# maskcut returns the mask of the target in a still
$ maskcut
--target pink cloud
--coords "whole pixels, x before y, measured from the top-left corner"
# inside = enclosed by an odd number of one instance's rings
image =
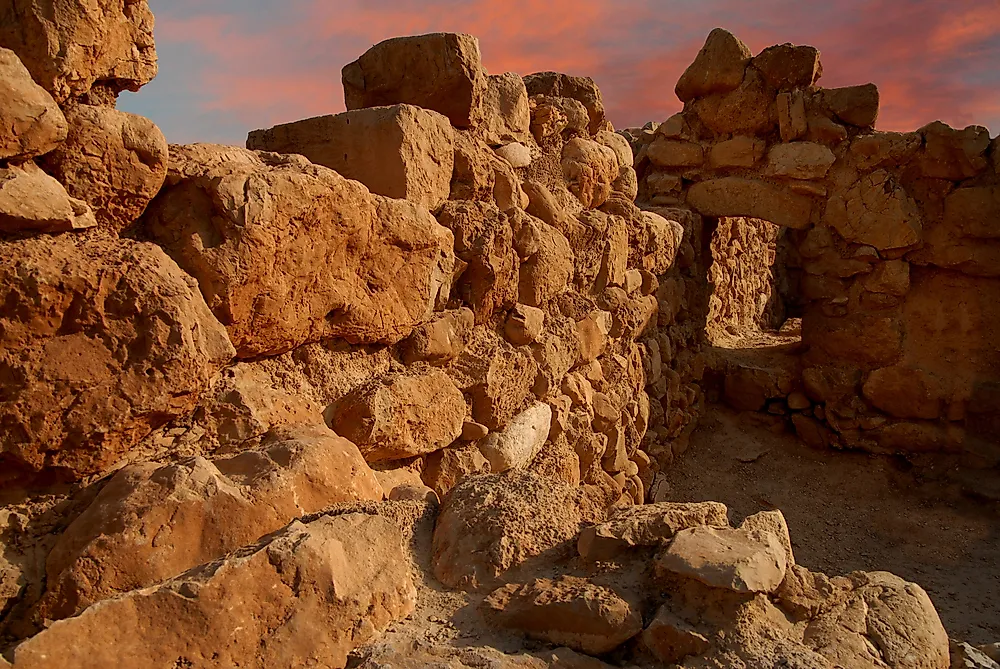
[[[187,2],[157,17],[158,44],[181,44],[200,53],[202,63],[187,84],[197,96],[200,112],[224,114],[247,130],[314,115],[344,110],[340,68],[374,43],[393,36],[441,31],[464,32],[480,36],[484,65],[492,72],[553,70],[592,76],[601,86],[611,121],[621,126],[662,119],[681,107],[673,92],[674,84],[719,18],[757,53],[766,46],[786,41],[817,46],[822,51],[826,75],[820,83],[829,87],[874,82],[883,94],[880,128],[910,130],[937,118],[958,126],[974,122],[1000,125],[1000,75],[994,65],[1000,57],[1000,6],[986,0],[957,0],[948,4],[925,0],[848,0],[833,8],[781,0],[746,3],[739,0],[706,0],[695,5],[644,0],[587,0],[513,3],[509,0],[438,0],[434,2],[371,0],[288,0],[289,10],[271,17],[233,10],[206,12]]]

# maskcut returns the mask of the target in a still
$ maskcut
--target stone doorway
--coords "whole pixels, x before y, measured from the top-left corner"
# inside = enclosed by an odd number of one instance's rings
[[[709,397],[743,411],[765,411],[778,415],[787,415],[798,397],[789,399],[799,389],[803,348],[801,329],[801,305],[793,286],[797,284],[789,261],[791,251],[786,228],[759,218],[735,216],[704,219],[702,254],[709,293],[705,323],[706,365]]]

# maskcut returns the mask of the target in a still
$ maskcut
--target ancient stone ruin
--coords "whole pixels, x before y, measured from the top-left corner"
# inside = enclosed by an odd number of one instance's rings
[[[959,131],[937,122],[909,134],[875,131],[880,99],[875,85],[824,90],[818,50],[785,43],[755,55],[730,32],[715,30],[675,88],[685,110],[658,124],[615,132],[593,80],[554,72],[487,74],[474,36],[450,34],[401,37],[377,44],[342,70],[347,111],[250,132],[245,147],[170,144],[151,121],[115,109],[117,94],[146,84],[157,74],[152,15],[145,0],[96,0],[97,12],[66,0],[7,1],[0,13],[0,668],[392,667],[930,669],[998,667],[997,562],[974,572],[974,606],[962,608],[940,573],[919,584],[880,569],[811,570],[796,553],[821,556],[839,546],[795,539],[828,518],[792,522],[769,501],[740,514],[685,487],[684,466],[721,425],[745,430],[729,451],[747,469],[766,456],[775,468],[802,456],[862,474],[898,462],[913,486],[931,477],[959,495],[931,501],[972,515],[995,539],[1000,413],[1000,143],[977,125]],[[792,481],[784,489],[815,497],[818,484]]]

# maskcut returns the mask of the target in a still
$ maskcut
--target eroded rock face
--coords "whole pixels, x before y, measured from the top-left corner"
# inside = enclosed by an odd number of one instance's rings
[[[444,500],[433,538],[433,572],[436,578],[451,588],[474,589],[490,585],[505,572],[541,555],[551,557],[568,551],[571,540],[576,537],[582,523],[603,513],[586,495],[583,489],[570,487],[530,472],[512,471],[508,473],[469,477],[458,484]]]
[[[0,101],[0,147],[0,160],[25,159],[44,154],[56,147],[66,138],[68,129],[65,117],[49,93],[35,83],[17,55],[8,49],[0,48]]]
[[[56,620],[74,615],[95,602],[165,581],[191,568],[213,560],[278,529],[295,518],[324,509],[336,503],[383,499],[383,491],[355,445],[335,435],[323,425],[299,425],[275,429],[265,436],[259,446],[236,455],[208,460],[200,457],[173,465],[140,464],[125,468],[113,477],[86,511],[61,536],[47,559],[47,591],[38,609],[39,618]]]
[[[307,523],[296,521],[276,535],[218,561],[204,565],[157,586],[132,592],[86,609],[81,615],[56,623],[14,650],[14,665],[21,669],[115,666],[161,666],[165,658],[178,658],[189,667],[239,666],[264,667],[297,665],[344,666],[350,650],[372,639],[393,621],[405,617],[414,609],[416,594],[400,531],[391,521],[377,515],[351,513],[322,517]]]
[[[168,162],[168,145],[162,133],[152,121],[143,117],[119,111],[113,108],[74,104],[66,110],[69,132],[67,140],[43,159],[43,167],[65,186],[70,195],[90,204],[101,227],[117,232],[130,225],[139,217],[164,183]]]
[[[346,178],[360,181],[373,193],[393,198],[406,199],[433,210],[449,197],[454,166],[454,148],[451,128],[447,118],[438,113],[407,104],[355,110],[335,115],[317,117],[250,132],[247,141],[248,149],[303,155],[315,164],[330,168]]]
[[[468,408],[463,395],[444,371],[429,369],[418,369],[393,375],[364,384],[331,407],[331,425],[337,433],[358,445],[368,462],[402,459],[433,452],[449,445],[461,435]]]
[[[157,59],[153,35],[154,19],[146,0],[102,0],[86,5],[70,0],[7,0],[0,8],[0,44],[16,52],[35,80],[59,102],[86,95],[96,88],[105,90],[112,97],[122,90],[136,91],[154,78],[157,72]]]
[[[482,67],[478,39],[468,35],[449,33],[436,33],[420,36],[392,38],[375,45],[355,61],[345,66],[342,73],[347,110],[398,104],[409,104],[439,112],[447,116],[455,127],[466,128],[477,124],[483,116],[482,107],[488,84],[485,71]]]
[[[353,343],[395,343],[428,318],[439,298],[449,291],[453,260],[453,236],[425,210],[409,202],[372,195],[364,186],[296,156],[281,156],[213,145],[172,146],[171,165],[166,187],[144,216],[143,229],[198,281],[207,303],[227,328],[240,357],[277,354],[308,342],[339,336]]]
[[[194,284],[161,250],[150,244],[96,238],[79,240],[66,235],[5,242],[0,248],[3,302],[7,306],[0,320],[0,367],[6,380],[0,400],[0,441],[5,465],[35,473],[48,468],[73,478],[104,471],[155,427],[189,410],[213,376],[235,353],[222,327],[210,312]]]

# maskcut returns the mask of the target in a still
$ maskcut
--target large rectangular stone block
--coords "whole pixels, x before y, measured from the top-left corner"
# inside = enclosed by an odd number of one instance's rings
[[[252,131],[248,136],[247,149],[304,155],[313,163],[333,169],[343,176],[362,182],[371,192],[389,197],[408,200],[433,209],[448,199],[454,164],[453,132],[447,119],[440,114],[410,105],[397,105],[389,107],[377,107],[318,117],[281,125],[265,130]]]

